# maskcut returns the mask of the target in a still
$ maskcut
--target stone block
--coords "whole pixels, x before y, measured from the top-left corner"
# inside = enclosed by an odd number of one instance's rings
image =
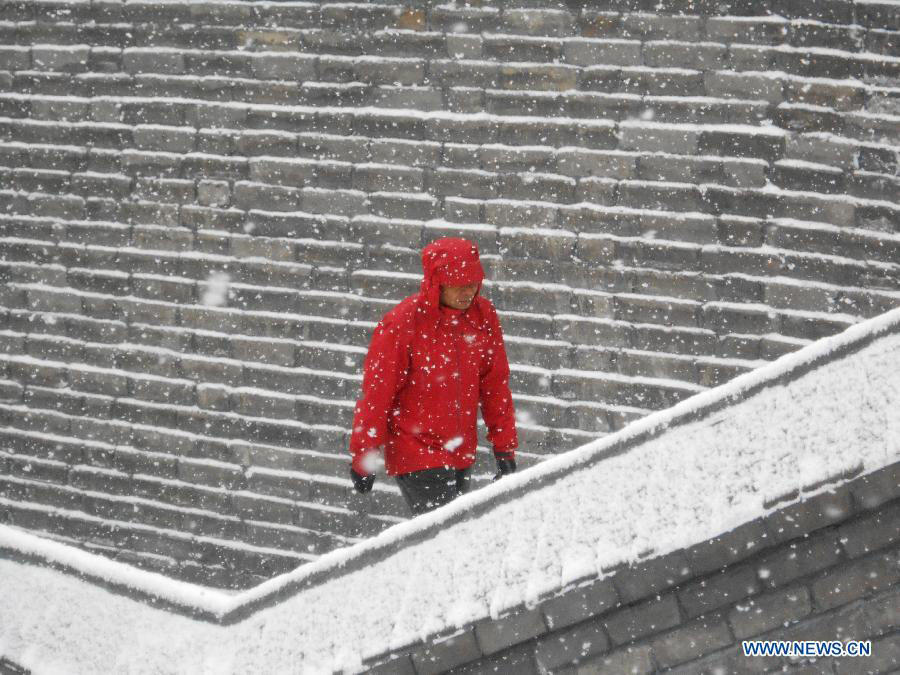
[[[500,32],[507,33],[554,37],[566,37],[574,35],[576,30],[573,14],[569,11],[561,10],[528,8],[524,9],[507,9],[503,12],[500,27]]]
[[[289,54],[267,52],[263,54],[252,54],[250,60],[250,69],[257,78],[275,80],[289,80],[304,81],[316,79],[315,55]]]
[[[574,253],[577,239],[574,233],[555,230],[544,230],[520,228],[501,228],[499,232],[501,254],[518,258],[540,258],[554,260],[562,260],[571,259]]]
[[[474,624],[475,635],[483,655],[489,655],[533,638],[547,632],[547,627],[539,609],[521,609],[497,619],[490,619]]]
[[[103,371],[83,370],[72,367],[69,371],[69,380],[73,388],[91,392],[116,396],[126,396],[129,392],[129,381],[126,376],[115,372]]]
[[[376,192],[368,194],[368,203],[371,211],[374,215],[384,218],[393,218],[413,220],[428,220],[437,217],[440,207],[438,200],[428,194],[422,193],[409,193]]]
[[[895,549],[855,560],[829,571],[812,582],[811,590],[817,612],[825,611],[848,603],[877,591],[884,590],[900,582],[900,555]]]
[[[716,43],[679,42],[661,41],[644,43],[643,50],[644,65],[655,67],[690,68],[700,70],[722,70],[725,66],[727,51],[725,45]]]
[[[125,48],[122,55],[122,67],[124,71],[131,74],[142,73],[155,73],[184,74],[186,71],[183,54],[175,51],[165,51],[148,48]]]
[[[659,598],[618,610],[605,618],[603,623],[611,640],[613,645],[621,645],[675,626],[681,623],[681,615],[676,598],[672,593]]]
[[[381,191],[398,192],[420,192],[424,190],[424,173],[422,169],[376,165],[356,165],[353,172],[352,187],[363,192],[377,192]]]
[[[556,597],[545,600],[540,606],[549,627],[553,630],[564,628],[580,622],[591,617],[603,614],[620,604],[617,591],[611,580],[606,579],[577,586]]]
[[[744,599],[759,592],[760,588],[760,582],[755,568],[749,564],[725,569],[721,572],[687,585],[677,592],[679,601],[686,615],[692,618],[716,610]]]
[[[557,151],[557,157],[558,171],[564,175],[580,178],[585,177],[601,177],[619,179],[628,179],[636,177],[636,169],[637,153],[614,151],[593,151],[580,148],[563,148]]]
[[[697,153],[699,132],[695,130],[655,125],[628,124],[620,126],[620,148],[626,150],[633,150],[641,152],[659,152],[688,155]]]
[[[446,46],[447,54],[450,58],[455,59],[477,60],[481,58],[484,39],[479,35],[462,35],[448,34],[446,37]]]
[[[565,40],[563,47],[563,57],[566,63],[578,66],[610,65],[625,66],[637,66],[642,65],[641,43],[637,41],[625,40],[601,40],[579,38]]]
[[[766,524],[773,540],[779,542],[803,536],[814,530],[845,520],[852,512],[853,506],[849,489],[842,487],[832,491],[828,491],[802,500],[776,512],[768,518]]]
[[[650,644],[659,668],[668,668],[695,659],[728,646],[733,642],[731,631],[721,615],[711,615],[686,624],[653,639]]]
[[[693,574],[683,553],[677,550],[670,554],[654,557],[619,569],[612,578],[620,599],[624,603],[630,603],[651,595],[656,595],[665,590],[681,583]]]
[[[724,71],[717,71],[705,73],[705,86],[709,95],[715,97],[732,97],[751,100],[763,100],[773,104],[780,103],[785,97],[782,81],[778,78],[764,75]]]
[[[197,201],[204,206],[223,207],[230,206],[231,192],[229,181],[205,180],[199,180],[197,187]]]
[[[247,211],[253,209],[272,211],[297,211],[301,209],[304,194],[301,189],[260,184],[241,181],[235,181],[233,189],[233,202],[235,207]]]
[[[473,630],[467,630],[450,637],[437,641],[430,641],[415,651],[411,655],[416,671],[420,675],[435,675],[446,671],[452,668],[477,659],[482,655]]]
[[[553,228],[557,222],[557,207],[545,204],[519,204],[506,200],[497,200],[484,203],[484,223],[500,228],[507,227],[524,227]]]
[[[850,487],[855,503],[859,509],[868,510],[876,508],[885,503],[900,496],[900,464],[896,462],[883,468],[855,480],[851,483]]]
[[[32,67],[36,70],[41,70],[74,73],[87,71],[90,52],[90,47],[86,46],[72,45],[34,45],[31,51]]]
[[[753,158],[763,159],[771,163],[781,158],[784,154],[785,136],[770,134],[761,134],[751,135],[723,130],[706,130],[700,133],[697,148],[697,153],[728,157]]]
[[[592,620],[568,628],[562,631],[558,631],[538,639],[535,645],[535,658],[540,667],[554,673],[563,666],[582,661],[587,658],[606,652],[609,648],[609,641],[601,624]]]
[[[747,639],[800,620],[809,615],[813,609],[808,589],[804,586],[792,586],[777,591],[757,596],[736,604],[728,613],[728,620],[737,639]]]
[[[621,675],[627,673],[631,675],[647,675],[657,671],[653,661],[651,646],[645,644],[627,647],[613,652],[607,655],[589,659],[579,665],[575,673],[579,675]]]
[[[882,507],[879,511],[842,525],[838,529],[838,538],[843,548],[851,558],[856,558],[881,549],[896,543],[900,538],[900,503],[895,503]]]

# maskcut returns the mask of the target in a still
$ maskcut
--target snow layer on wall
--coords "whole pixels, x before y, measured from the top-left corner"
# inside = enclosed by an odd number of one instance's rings
[[[111,592],[71,574],[36,565],[0,559],[0,652],[37,673],[288,672],[360,671],[362,659],[501,612],[561,588],[575,580],[652,552],[659,555],[704,541],[769,512],[768,501],[849,471],[870,472],[900,459],[900,419],[894,409],[900,397],[900,309],[846,331],[636,423],[626,429],[469,494],[436,511],[390,528],[374,539],[327,556],[234,597],[199,591],[110,562],[103,575],[219,614],[266,595],[317,570],[334,568],[335,577],[301,590],[235,624],[223,626],[187,618]],[[681,414],[727,398],[736,402],[696,421],[679,424],[621,454],[593,462],[624,439],[666,425]],[[66,547],[0,527],[0,546],[31,545],[32,552],[82,568],[91,562]],[[778,380],[780,375],[849,344],[868,333],[893,330],[850,355],[829,361],[792,381]],[[524,487],[563,467],[561,477],[464,521],[451,519],[476,505]],[[365,549],[396,543],[398,550],[366,567],[341,574],[340,566]],[[402,547],[406,536],[433,531],[432,537]],[[766,381],[771,385],[739,401],[742,391]]]

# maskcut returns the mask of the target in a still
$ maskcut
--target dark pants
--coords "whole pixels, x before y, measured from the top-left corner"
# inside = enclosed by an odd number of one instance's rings
[[[414,515],[425,513],[451,501],[459,495],[468,492],[470,468],[458,470],[449,466],[449,468],[434,468],[397,475],[396,478],[403,495]]]

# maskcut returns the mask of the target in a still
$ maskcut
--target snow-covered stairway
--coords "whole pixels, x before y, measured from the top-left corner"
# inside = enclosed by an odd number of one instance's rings
[[[761,672],[894,673],[900,665],[900,419],[894,411],[900,391],[900,312],[897,308],[673,407],[638,420],[622,431],[553,458],[349,548],[327,554],[301,568],[236,594],[180,582],[0,524],[0,669],[11,663],[34,672],[99,673],[357,673],[413,674],[508,672],[523,675],[554,673],[720,673]],[[745,639],[799,641],[870,641],[870,656],[806,659],[743,656],[739,642]]]
[[[581,10],[551,3],[423,4],[421,8],[389,3],[15,2],[0,6],[0,267],[3,278],[3,414],[8,518],[183,577],[239,587],[371,534],[407,515],[392,484],[381,479],[371,499],[354,496],[345,477],[347,432],[368,337],[379,315],[418,286],[418,250],[435,236],[462,235],[479,241],[490,280],[484,291],[499,307],[509,347],[525,468],[834,332],[900,304],[900,211],[897,206],[899,27],[893,5],[877,2],[696,4],[620,2]]]

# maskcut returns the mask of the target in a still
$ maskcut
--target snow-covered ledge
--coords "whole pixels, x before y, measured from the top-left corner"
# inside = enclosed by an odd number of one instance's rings
[[[617,564],[671,552],[715,537],[777,508],[771,505],[792,492],[807,497],[834,476],[867,474],[900,460],[900,310],[894,310],[634,423],[622,430],[462,497],[440,509],[392,527],[372,539],[331,554],[244,592],[235,595],[178,582],[7,527],[0,527],[0,654],[36,672],[311,672],[363,670],[362,659],[405,646],[545,596]]]

